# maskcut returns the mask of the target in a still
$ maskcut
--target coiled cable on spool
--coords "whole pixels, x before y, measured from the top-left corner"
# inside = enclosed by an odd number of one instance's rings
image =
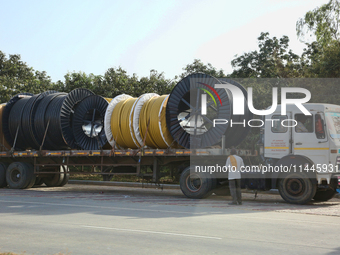
[[[130,114],[130,122],[131,120],[130,127],[130,131],[131,129],[133,130],[129,132],[133,132],[134,137],[138,146],[138,147],[142,147],[143,143],[143,138],[140,131],[139,125],[140,115],[143,105],[151,98],[155,96],[158,96],[158,94],[154,93],[147,93],[142,95],[136,100],[132,110]]]
[[[108,106],[108,101],[102,97],[97,95],[93,95],[85,98],[76,106],[73,117],[73,133],[76,143],[81,149],[88,150],[97,150],[102,149],[107,142],[107,139],[105,135],[104,124],[104,118],[107,106]]]
[[[19,93],[11,98],[7,103],[3,111],[2,120],[2,128],[4,136],[8,144],[12,147],[14,140],[11,135],[10,133],[9,126],[9,120],[10,112],[12,108],[15,104],[16,102],[25,97],[30,97],[34,95],[31,93]]]
[[[64,150],[69,148],[68,144],[66,142],[63,137],[63,133],[61,127],[60,112],[67,95],[60,94],[53,98],[46,109],[45,116],[45,128],[48,125],[45,142],[44,144],[44,148],[51,150]]]
[[[149,99],[143,106],[140,115],[139,123],[140,127],[140,132],[142,136],[143,140],[145,140],[145,145],[152,148],[165,149],[169,147],[173,144],[173,139],[167,127],[166,122],[166,114],[165,107],[168,99],[168,95],[163,95],[161,96],[155,96]]]
[[[40,147],[44,141],[43,149],[58,149],[67,148],[67,145],[63,141],[61,148],[57,147],[50,139],[48,134],[52,135],[51,133],[46,133],[46,128],[48,128],[48,130],[53,129],[52,124],[60,126],[60,118],[57,114],[53,115],[55,108],[56,101],[54,102],[52,101],[56,98],[62,98],[61,101],[66,98],[67,93],[57,92],[59,93],[53,93],[45,96],[41,101],[37,107],[35,113],[33,117],[33,123],[34,125],[33,130],[34,136]],[[59,126],[59,133],[58,129],[56,134],[61,141],[63,140],[61,133],[61,129]],[[53,102],[52,107],[48,106]],[[45,132],[46,134],[45,140],[44,140]],[[57,118],[52,120],[51,118]],[[59,111],[61,110],[61,105]]]
[[[13,140],[13,147],[18,150],[24,150],[30,146],[26,142],[26,140],[21,127],[21,123],[23,112],[27,103],[30,99],[32,97],[24,97],[16,102],[13,106],[10,112],[9,117],[9,129],[11,140]]]
[[[106,110],[104,118],[104,124],[105,134],[108,141],[111,146],[114,147],[115,145],[115,141],[113,136],[112,133],[111,121],[112,113],[118,103],[132,97],[128,95],[124,94],[120,95],[119,95],[113,98],[109,104]]]
[[[223,89],[214,89],[215,84],[221,84],[219,80],[211,76],[201,73],[195,73],[183,78],[173,89],[169,96],[166,111],[166,118],[167,126],[173,139],[177,141],[179,145],[185,148],[205,148],[219,143],[226,132],[229,125],[217,125],[213,128],[213,119],[221,119],[229,121],[231,117],[231,110],[229,98],[231,97],[231,93],[227,90]],[[202,94],[206,94],[207,101],[206,108],[206,114],[202,113]]]
[[[11,149],[11,146],[10,146],[5,138],[3,131],[2,124],[1,122],[0,124],[0,151],[7,151]],[[6,104],[6,103],[0,105],[0,120],[2,123],[2,118],[3,114]]]
[[[134,104],[137,99],[138,98],[133,98],[131,97],[126,99],[119,102],[115,107],[112,112],[111,121],[111,130],[113,138],[116,144],[120,147],[134,149],[138,148],[137,144],[136,144],[130,131],[129,124],[129,119],[130,113]]]
[[[60,115],[61,126],[63,137],[70,148],[74,149],[78,149],[80,148],[76,145],[72,127],[72,122],[73,117],[74,109],[78,103],[88,96],[94,95],[95,94],[91,91],[86,89],[80,88],[79,89],[75,89],[70,92],[66,97],[61,108]]]

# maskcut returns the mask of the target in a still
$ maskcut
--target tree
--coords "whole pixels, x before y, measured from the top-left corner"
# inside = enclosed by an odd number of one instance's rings
[[[320,46],[326,46],[330,44],[334,40],[339,42],[340,36],[339,26],[340,18],[340,4],[338,0],[330,0],[328,3],[316,8],[313,10],[306,13],[304,17],[298,20],[296,24],[296,29],[298,37],[302,38],[308,35],[310,36],[315,35],[316,37],[316,41],[322,45]]]
[[[258,44],[259,50],[246,53],[232,60],[231,64],[235,69],[230,76],[234,78],[276,78],[299,77],[301,76],[302,68],[300,60],[300,57],[289,49],[289,39],[286,35],[279,39],[276,37],[270,38],[268,32],[262,32],[258,39]]]
[[[23,92],[39,93],[53,88],[53,84],[50,78],[45,71],[36,71],[31,67],[29,67],[26,63],[22,61],[20,55],[9,55],[8,59],[5,54],[0,50],[0,102],[4,103],[8,101],[11,97],[18,93]]]
[[[197,59],[195,59],[192,64],[188,64],[187,66],[182,69],[186,72],[183,72],[180,76],[180,78],[183,78],[189,75],[190,74],[200,72],[200,73],[204,73],[208,75],[210,75],[216,78],[221,78],[226,77],[222,69],[218,70],[209,63],[207,65],[202,62],[201,60]],[[177,78],[176,76],[175,79]]]

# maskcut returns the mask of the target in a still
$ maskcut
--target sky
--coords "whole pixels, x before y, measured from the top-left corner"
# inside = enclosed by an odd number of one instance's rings
[[[64,80],[64,75],[70,72],[84,72],[88,74],[103,75],[108,68],[120,66],[130,74],[136,73],[138,77],[149,76],[152,69],[163,72],[166,78],[172,79],[183,72],[183,68],[198,58],[206,64],[210,63],[218,69],[223,69],[227,74],[232,72],[231,62],[236,56],[257,49],[257,39],[261,32],[269,32],[271,36],[281,37],[286,34],[290,39],[290,47],[296,53],[300,54],[305,45],[296,37],[296,21],[308,11],[328,2],[327,0],[177,0],[160,1],[146,0],[105,1],[101,0],[92,1],[82,0],[34,1],[0,0],[0,50],[6,54],[20,54],[23,61],[36,70],[46,71],[53,81]]]

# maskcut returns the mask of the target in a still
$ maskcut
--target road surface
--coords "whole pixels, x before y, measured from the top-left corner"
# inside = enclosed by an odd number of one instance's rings
[[[340,254],[340,243],[337,233],[340,226],[340,199],[336,198],[324,203],[312,203],[304,206],[287,204],[278,195],[262,194],[255,200],[252,194],[244,194],[244,204],[240,206],[229,206],[230,197],[215,196],[202,200],[187,199],[177,190],[165,190],[133,188],[74,185],[69,184],[62,188],[41,187],[25,190],[0,189],[0,252],[12,252],[30,254],[109,254],[306,254]]]

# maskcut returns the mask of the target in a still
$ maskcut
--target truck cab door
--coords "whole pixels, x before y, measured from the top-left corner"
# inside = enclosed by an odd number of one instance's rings
[[[265,124],[264,139],[264,147],[265,151],[264,156],[267,158],[275,158],[279,159],[291,153],[291,141],[292,135],[291,137],[292,128],[288,126],[292,126],[290,119],[291,119],[292,113],[287,111],[287,115],[280,115],[279,113],[270,115],[266,118]]]
[[[293,130],[293,154],[306,156],[312,160],[316,164],[328,164],[329,160],[329,142],[326,134],[325,121],[325,117],[323,113],[315,111],[310,111],[312,114],[312,116],[307,116],[299,113],[294,115],[294,119],[297,121],[297,125]]]

